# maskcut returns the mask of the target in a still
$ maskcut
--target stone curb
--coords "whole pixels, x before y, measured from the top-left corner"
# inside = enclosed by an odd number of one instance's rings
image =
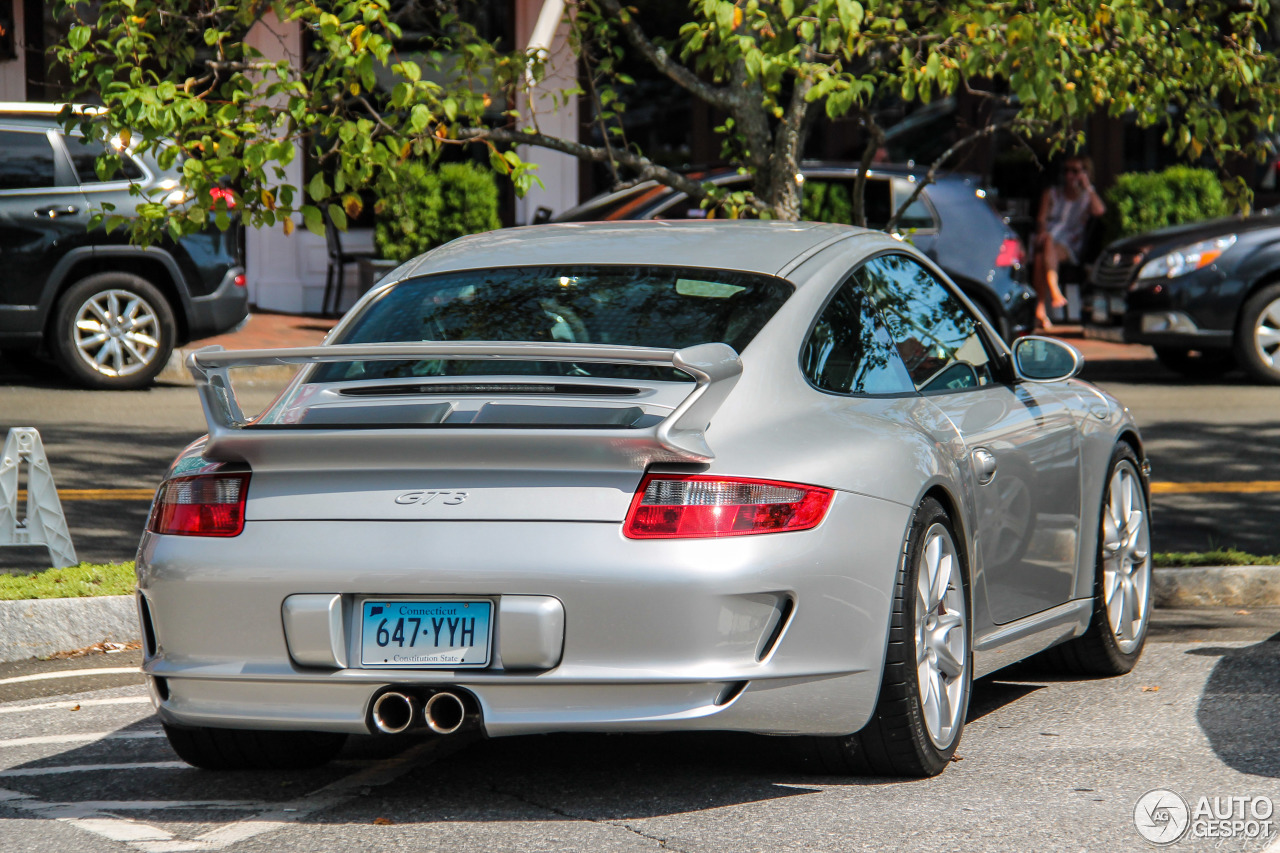
[[[1248,608],[1280,606],[1280,566],[1218,566],[1220,567],[1168,568],[1155,570],[1153,595],[1156,607],[1189,607],[1216,606]]]
[[[141,635],[135,598],[131,595],[53,599],[0,601],[0,663],[14,661],[84,648],[102,641],[126,643],[140,640]]]
[[[134,596],[126,595],[59,599],[0,601],[0,663],[83,648],[104,640],[123,643],[140,641],[141,637]],[[1176,568],[1156,569],[1153,574],[1154,606],[1165,608],[1209,607],[1280,607],[1280,566],[1240,566],[1232,567]]]

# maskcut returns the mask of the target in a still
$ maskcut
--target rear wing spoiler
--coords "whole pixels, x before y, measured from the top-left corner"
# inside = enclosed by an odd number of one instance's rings
[[[396,343],[348,344],[298,348],[227,351],[217,345],[190,352],[185,362],[196,383],[210,433],[202,455],[213,461],[276,462],[303,461],[314,454],[345,455],[333,440],[341,437],[345,445],[358,430],[350,428],[255,430],[241,409],[228,374],[234,368],[279,365],[301,365],[380,360],[542,361],[616,364],[674,368],[695,378],[695,388],[666,418],[651,427],[625,430],[587,429],[451,429],[432,436],[432,430],[395,428],[378,430],[382,450],[373,453],[394,463],[397,444],[402,455],[411,448],[395,438],[404,438],[417,449],[428,450],[424,445],[448,442],[450,447],[437,446],[435,456],[444,451],[461,461],[474,455],[496,463],[518,464],[523,456],[554,465],[557,458],[601,454],[586,447],[592,437],[605,441],[609,457],[625,456],[629,467],[657,462],[708,462],[715,458],[704,436],[708,425],[740,377],[743,365],[737,353],[725,343],[706,343],[680,350],[591,344],[482,342],[427,342],[406,344]],[[359,456],[368,463],[370,448],[363,448]],[[456,376],[440,378],[455,383]]]

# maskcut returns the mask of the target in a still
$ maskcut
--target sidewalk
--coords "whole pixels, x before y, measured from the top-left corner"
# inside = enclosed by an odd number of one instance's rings
[[[216,344],[228,350],[299,347],[315,346],[322,343],[326,334],[337,324],[339,318],[329,318],[310,315],[296,315],[254,310],[243,328],[237,331],[188,343],[184,348],[175,350],[160,377],[161,381],[191,383],[191,377],[184,364],[186,356],[189,352]],[[293,368],[264,368],[270,371],[292,373]]]

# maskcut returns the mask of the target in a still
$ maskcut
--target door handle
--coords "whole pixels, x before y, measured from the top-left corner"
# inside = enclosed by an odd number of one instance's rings
[[[70,205],[64,206],[50,206],[38,208],[33,212],[36,217],[56,218],[67,215],[73,215],[78,213],[78,207]]]
[[[972,453],[972,457],[979,484],[984,485],[989,484],[995,476],[997,468],[997,462],[995,456],[984,448],[977,448]]]

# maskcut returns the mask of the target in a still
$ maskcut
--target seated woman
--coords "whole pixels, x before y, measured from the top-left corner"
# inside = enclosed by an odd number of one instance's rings
[[[1089,218],[1103,215],[1107,207],[1092,186],[1093,165],[1087,156],[1071,156],[1064,163],[1062,185],[1047,188],[1042,196],[1037,223],[1033,272],[1033,284],[1037,293],[1036,319],[1039,327],[1047,329],[1052,327],[1046,304],[1056,309],[1066,306],[1067,302],[1059,287],[1058,268],[1064,261],[1074,264],[1079,263]]]

